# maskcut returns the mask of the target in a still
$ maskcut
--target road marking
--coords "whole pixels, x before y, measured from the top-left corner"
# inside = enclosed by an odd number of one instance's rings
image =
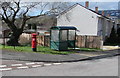
[[[42,62],[36,62],[36,64],[45,64]]]
[[[21,67],[16,67],[19,69],[30,68],[27,66],[23,66]]]
[[[34,65],[31,67],[41,67],[43,65]]]
[[[0,67],[7,67],[7,65],[0,65]]]
[[[32,65],[36,63],[34,63],[26,63],[26,65]]]
[[[4,68],[0,69],[0,71],[11,70],[13,69],[11,68]]]
[[[60,65],[62,63],[52,63],[55,65]]]
[[[11,64],[11,66],[22,66],[24,64]]]
[[[49,66],[53,64],[51,64],[44,64],[44,66]]]
[[[7,67],[7,65],[0,65],[0,71],[4,71],[18,69],[25,69],[30,68],[34,67],[32,68],[45,66],[55,65],[59,65],[63,63],[45,63],[45,64],[42,62],[27,62],[29,63],[21,64],[12,64],[10,65],[14,67],[9,68],[11,67]],[[9,66],[9,65],[8,64],[8,66]],[[25,66],[24,67],[24,65],[25,65]],[[29,65],[30,65],[30,66],[29,67]],[[5,68],[4,69],[4,67],[5,67]]]

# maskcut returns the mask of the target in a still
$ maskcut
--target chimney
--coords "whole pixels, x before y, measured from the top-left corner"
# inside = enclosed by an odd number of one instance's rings
[[[104,16],[104,11],[102,11],[102,15]]]
[[[85,3],[85,7],[88,8],[89,8],[89,1],[86,1]]]
[[[95,10],[98,14],[98,7],[95,7]]]

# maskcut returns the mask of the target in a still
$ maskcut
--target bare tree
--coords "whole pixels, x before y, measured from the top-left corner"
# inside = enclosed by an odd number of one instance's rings
[[[29,19],[38,17],[43,16],[45,16],[48,11],[48,10],[45,9],[49,7],[52,5],[54,4],[51,4],[47,2],[46,3],[40,2],[21,2],[20,0],[18,1],[14,1],[14,0],[11,2],[0,2],[0,8],[1,6],[0,11],[0,15],[2,18],[2,19],[7,25],[11,30],[12,32],[12,34],[9,41],[7,43],[8,45],[15,46],[20,45],[18,42],[19,37],[22,33],[24,29],[26,23]],[[39,14],[35,16],[30,16],[29,13],[36,8],[38,8],[39,5]],[[57,10],[58,13],[58,7],[59,9],[61,8],[57,5],[53,7],[54,6],[52,6],[50,10],[49,8],[49,12],[54,11],[55,14],[56,10]],[[17,22],[18,18],[19,20],[21,21]]]

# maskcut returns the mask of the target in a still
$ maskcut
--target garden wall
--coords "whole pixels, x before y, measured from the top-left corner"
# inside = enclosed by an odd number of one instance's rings
[[[32,37],[31,34],[22,33],[21,37],[20,35],[19,43],[23,45],[24,44],[31,44],[31,42],[32,38],[30,37]]]

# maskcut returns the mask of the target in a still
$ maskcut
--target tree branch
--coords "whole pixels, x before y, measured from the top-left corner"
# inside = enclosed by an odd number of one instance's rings
[[[6,11],[4,7],[2,7],[2,8],[4,12],[4,14],[5,16],[7,20],[8,18]]]
[[[16,26],[14,25],[13,24],[9,19],[6,19],[2,14],[2,20],[4,20],[9,28],[13,31],[16,30]]]
[[[27,19],[25,18],[23,18],[21,29],[23,30],[25,26]]]
[[[9,6],[10,9],[13,10],[14,14],[15,12],[14,8],[13,8]]]
[[[20,1],[18,2],[13,2],[16,4],[17,8],[16,12],[14,9],[14,13],[12,19],[13,23],[15,20],[15,18],[20,9]]]
[[[26,16],[26,15],[28,12],[30,8],[27,7],[26,12],[23,13],[23,17]]]
[[[42,6],[41,10],[42,9],[40,13],[40,16],[42,14],[45,8],[49,3],[47,3],[43,6]]]

